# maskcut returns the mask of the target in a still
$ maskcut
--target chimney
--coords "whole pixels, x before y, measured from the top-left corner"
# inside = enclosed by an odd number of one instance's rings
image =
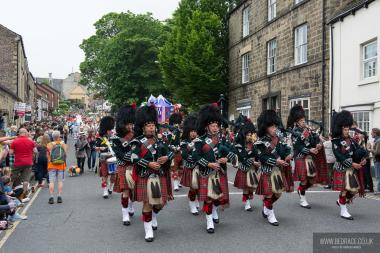
[[[53,73],[49,73],[49,84],[51,87],[52,83],[52,79],[53,81],[52,74]]]

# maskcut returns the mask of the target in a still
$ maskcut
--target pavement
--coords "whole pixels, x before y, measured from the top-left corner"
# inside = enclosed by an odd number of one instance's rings
[[[20,222],[14,230],[8,231],[0,242],[0,253],[50,253],[73,252],[77,253],[146,252],[152,251],[169,253],[192,252],[298,252],[303,253],[312,252],[313,232],[380,232],[380,199],[377,195],[364,199],[355,199],[353,205],[349,206],[350,213],[355,217],[354,221],[343,220],[339,215],[339,208],[335,203],[338,193],[314,188],[306,195],[313,208],[309,210],[301,208],[298,204],[298,197],[296,193],[285,194],[275,205],[275,213],[280,223],[280,227],[272,227],[261,215],[261,198],[255,195],[253,212],[244,212],[240,191],[230,184],[231,200],[231,207],[220,213],[221,224],[216,225],[215,234],[207,234],[205,229],[206,223],[204,215],[194,216],[190,214],[186,197],[187,189],[183,188],[176,195],[176,199],[168,204],[158,216],[159,227],[155,234],[155,240],[152,244],[144,242],[144,230],[141,218],[141,204],[135,204],[135,215],[131,220],[131,226],[122,226],[121,216],[120,195],[115,193],[108,199],[103,199],[99,176],[86,169],[85,175],[77,177],[66,177],[63,196],[64,204],[48,205],[48,188],[41,189],[27,210],[28,220]],[[68,165],[75,164],[74,154],[71,147]],[[231,168],[229,172],[229,180],[233,181],[235,169]]]

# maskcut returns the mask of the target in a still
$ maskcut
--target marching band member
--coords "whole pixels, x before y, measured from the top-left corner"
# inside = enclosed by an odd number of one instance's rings
[[[116,192],[121,193],[122,217],[123,225],[130,226],[130,216],[133,216],[134,212],[133,202],[135,195],[135,183],[132,177],[132,172],[131,153],[130,151],[131,147],[129,144],[134,137],[135,108],[135,106],[128,105],[121,108],[118,113],[116,119],[116,132],[117,138],[112,139],[113,148],[117,161],[118,168],[115,181],[114,190]]]
[[[182,116],[180,112],[176,112],[171,115],[169,119],[169,123],[171,131],[171,135],[169,140],[170,144],[169,144],[172,151],[174,152],[175,156],[172,162],[171,171],[172,171],[173,187],[174,191],[178,191],[181,186],[180,184],[180,180],[183,172],[181,163],[182,163],[181,149],[180,146],[181,135],[181,131],[180,127],[182,122]]]
[[[281,123],[281,121],[274,110],[267,110],[262,112],[257,121],[258,133],[259,140],[254,144],[257,151],[258,157],[261,163],[261,174],[258,186],[256,192],[257,195],[263,195],[263,209],[262,213],[264,218],[267,218],[269,223],[274,226],[280,225],[275,216],[273,208],[273,204],[280,198],[282,193],[286,187],[286,181],[281,170],[289,165],[289,163],[292,158],[290,147],[286,144],[281,142],[277,134],[277,128]]]
[[[101,186],[103,190],[103,198],[107,199],[110,193],[112,195],[113,184],[115,179],[114,175],[109,175],[108,171],[107,160],[112,157],[111,148],[109,140],[112,135],[112,130],[114,129],[115,121],[111,116],[106,116],[101,119],[99,126],[99,130],[98,135],[96,141],[96,151],[100,153],[99,166],[99,175],[102,179]],[[107,181],[110,179],[110,182]]]
[[[318,168],[316,167],[315,158],[318,153],[319,153],[323,146],[319,142],[319,136],[317,142],[315,141],[315,137],[312,131],[307,127],[305,119],[305,113],[301,105],[295,105],[290,111],[287,124],[287,128],[292,130],[292,134],[293,148],[294,152],[295,162],[295,180],[301,181],[297,191],[299,195],[300,199],[300,206],[304,208],[310,209],[311,207],[306,199],[306,190],[315,184],[317,179],[317,172]]]
[[[227,173],[227,164],[228,160],[235,161],[235,154],[231,151],[231,147],[220,139],[220,128],[222,117],[217,106],[213,104],[214,105],[207,105],[201,108],[198,118],[198,133],[200,137],[194,140],[195,146],[192,156],[194,161],[199,165],[200,174],[199,179],[199,201],[204,201],[203,210],[206,214],[207,226],[207,233],[214,233],[214,223],[219,223],[219,219],[217,209],[219,205],[225,206],[229,205],[229,197]]]
[[[184,122],[182,138],[181,145],[181,153],[184,164],[183,174],[181,180],[181,184],[186,187],[190,187],[188,194],[189,203],[190,211],[193,215],[199,215],[198,207],[199,209],[199,203],[196,199],[198,194],[198,184],[199,170],[196,164],[193,159],[192,154],[194,147],[194,141],[198,136],[196,129],[197,127],[197,115],[192,114],[187,116]]]
[[[144,222],[145,236],[146,242],[152,242],[154,238],[153,230],[158,229],[157,219],[157,215],[166,203],[168,199],[172,194],[169,189],[170,179],[168,172],[170,168],[170,163],[174,156],[173,152],[170,151],[168,145],[156,138],[156,128],[158,124],[157,119],[157,112],[154,106],[144,106],[137,109],[136,114],[135,132],[138,137],[133,140],[131,144],[131,159],[135,167],[133,175],[136,182],[136,201],[143,202],[142,217]]]
[[[344,110],[333,117],[332,138],[333,152],[336,158],[334,166],[333,181],[333,185],[332,189],[336,191],[340,191],[339,198],[336,203],[340,208],[340,214],[342,218],[349,220],[353,220],[353,218],[348,211],[347,204],[352,203],[353,199],[358,192],[363,196],[364,194],[363,184],[358,179],[358,171],[365,165],[366,161],[364,157],[366,152],[362,150],[358,144],[349,136],[350,128],[353,124],[353,118],[350,112]]]
[[[237,131],[237,135],[235,139],[235,147],[238,159],[238,169],[235,177],[234,186],[238,188],[243,190],[242,200],[245,205],[245,211],[253,211],[252,206],[251,208],[250,200],[253,200],[253,195],[257,187],[259,178],[258,169],[260,167],[260,163],[257,159],[257,154],[254,148],[254,144],[256,141],[257,137],[255,128],[251,121],[246,117],[242,115],[240,115],[237,121],[238,127]]]

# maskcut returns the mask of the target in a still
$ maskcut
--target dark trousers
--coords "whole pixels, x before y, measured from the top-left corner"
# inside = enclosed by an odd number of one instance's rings
[[[43,161],[39,161],[35,166],[35,176],[36,182],[37,180],[40,185],[42,182],[43,178],[48,178],[47,174],[48,172],[47,168],[48,162],[49,161],[45,160]]]
[[[96,151],[94,150],[89,152],[88,153],[88,159],[87,161],[88,165],[88,169],[92,169],[94,168],[96,164],[95,165],[96,161]]]
[[[370,159],[367,159],[366,162],[366,164],[364,168],[364,188],[369,190],[372,191],[374,190],[374,187],[372,179],[371,170],[371,166]]]
[[[83,174],[84,171],[85,157],[77,157],[77,165],[80,169],[80,174]]]

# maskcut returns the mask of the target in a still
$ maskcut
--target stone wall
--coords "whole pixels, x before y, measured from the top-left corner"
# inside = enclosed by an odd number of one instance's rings
[[[273,109],[278,109],[285,124],[288,113],[291,99],[303,97],[310,97],[310,118],[316,120],[322,120],[322,97],[324,97],[325,115],[325,123],[328,123],[328,98],[329,54],[328,50],[329,32],[326,26],[325,35],[325,80],[323,84],[322,78],[323,60],[322,34],[324,21],[328,20],[331,14],[336,12],[335,8],[344,6],[349,1],[337,0],[330,1],[316,0],[305,0],[296,6],[294,0],[277,1],[277,13],[276,18],[268,22],[267,0],[247,0],[232,12],[229,19],[230,31],[229,66],[229,114],[231,119],[233,114],[235,118],[240,113],[236,110],[240,101],[249,100],[251,105],[250,116],[254,121],[264,108],[262,100],[272,96],[278,96],[278,107]],[[296,66],[294,56],[294,29],[303,24],[307,25],[308,32],[307,37],[308,44],[307,57],[307,63]],[[277,42],[277,54],[276,73],[267,75],[267,42],[275,38]],[[242,10],[248,7],[250,8],[250,34],[242,39]],[[241,56],[247,52],[250,56],[249,72],[249,82],[242,85],[242,67]],[[323,18],[323,3],[326,15]],[[323,85],[326,93],[322,94]]]

